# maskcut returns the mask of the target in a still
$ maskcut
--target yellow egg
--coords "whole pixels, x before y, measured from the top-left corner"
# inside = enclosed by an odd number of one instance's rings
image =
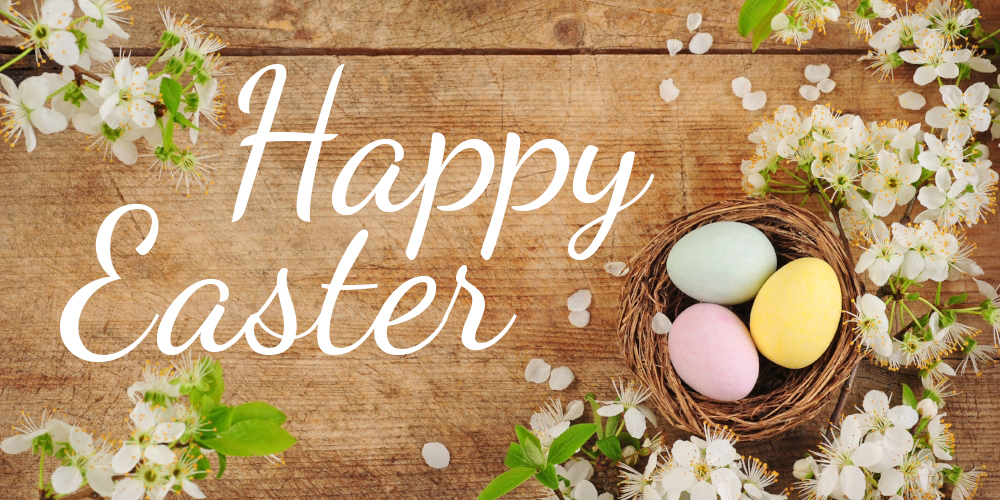
[[[803,368],[815,362],[828,348],[840,325],[842,305],[840,284],[831,266],[821,259],[808,257],[795,260],[778,269],[764,284],[755,298],[750,317],[750,333],[759,352],[773,362],[781,366],[793,369]]]

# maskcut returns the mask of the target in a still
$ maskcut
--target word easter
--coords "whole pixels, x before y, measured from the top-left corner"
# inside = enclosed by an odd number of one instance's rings
[[[244,338],[252,350],[265,356],[285,352],[296,339],[316,332],[318,346],[326,354],[339,355],[351,352],[373,335],[377,346],[386,354],[405,355],[425,347],[441,332],[462,289],[473,299],[460,337],[464,346],[472,351],[488,348],[501,339],[513,325],[516,315],[490,341],[478,342],[477,334],[485,309],[484,295],[466,279],[466,265],[456,271],[457,287],[438,327],[419,344],[401,349],[389,342],[388,328],[409,321],[424,312],[436,297],[436,283],[431,277],[419,276],[402,283],[386,300],[366,333],[348,347],[333,346],[330,337],[333,310],[341,291],[378,288],[378,284],[344,284],[368,237],[367,230],[358,231],[345,251],[329,284],[321,310],[313,325],[300,334],[287,281],[287,268],[279,270],[274,290],[262,306],[231,339],[220,345],[215,339],[216,329],[226,309],[217,303],[202,324],[188,340],[180,345],[172,345],[172,333],[177,317],[191,296],[203,287],[217,288],[220,303],[228,300],[229,290],[224,282],[208,278],[192,284],[175,298],[161,317],[156,313],[147,329],[130,345],[112,354],[97,354],[85,347],[78,324],[88,301],[104,286],[121,279],[113,266],[110,251],[113,229],[121,217],[133,210],[147,211],[152,220],[150,230],[136,250],[141,256],[151,251],[159,229],[156,213],[146,205],[134,204],[118,208],[107,217],[98,230],[96,245],[98,261],[106,276],[88,284],[76,292],[64,308],[60,323],[61,339],[71,353],[84,361],[105,362],[120,358],[136,348],[160,321],[156,336],[157,347],[166,355],[178,355],[198,340],[206,351],[219,353]],[[441,212],[455,211],[469,206],[484,193],[495,170],[494,152],[486,142],[473,138],[460,143],[445,157],[445,136],[433,133],[427,172],[413,193],[400,203],[392,203],[388,195],[400,169],[394,163],[388,166],[382,178],[362,202],[352,206],[345,201],[349,185],[358,166],[371,151],[380,146],[392,146],[397,163],[403,158],[403,146],[391,139],[375,140],[359,150],[342,168],[333,187],[332,206],[339,215],[355,214],[374,198],[376,207],[386,213],[398,211],[420,197],[418,212],[406,250],[408,259],[416,258],[432,208],[437,184],[449,162],[460,152],[474,149],[482,159],[479,175],[472,189],[459,201],[435,207]],[[344,65],[339,66],[330,82],[314,133],[276,132],[270,130],[286,77],[285,68],[277,64],[265,67],[252,76],[242,88],[238,100],[240,110],[249,114],[250,97],[260,77],[272,70],[276,74],[256,133],[243,139],[241,146],[252,146],[234,207],[232,222],[237,222],[245,211],[267,142],[294,141],[310,143],[300,181],[296,205],[297,213],[301,220],[309,222],[311,197],[321,145],[338,135],[324,133]],[[635,153],[624,153],[615,177],[598,193],[587,192],[587,179],[598,148],[587,145],[578,162],[572,186],[575,198],[590,205],[611,194],[605,213],[582,227],[569,241],[568,254],[579,261],[590,257],[605,239],[617,214],[638,200],[650,186],[653,175],[635,197],[623,204]],[[531,203],[510,207],[517,211],[534,211],[554,199],[569,175],[570,159],[566,146],[554,139],[539,140],[521,156],[519,136],[510,132],[507,136],[496,202],[481,251],[483,260],[492,256],[508,206],[508,201],[519,169],[531,155],[543,149],[554,153],[556,164],[552,179],[543,193]],[[424,296],[416,306],[392,320],[399,302],[414,286],[425,286]],[[281,334],[269,329],[260,318],[277,297],[283,324]],[[599,223],[597,234],[585,251],[577,252],[576,242],[585,232]],[[257,327],[279,340],[273,347],[264,346],[256,337]]]

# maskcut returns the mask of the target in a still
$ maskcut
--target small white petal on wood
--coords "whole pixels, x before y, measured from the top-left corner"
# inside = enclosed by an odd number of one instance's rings
[[[693,32],[699,28],[702,22],[703,17],[700,12],[693,12],[688,15],[686,24],[689,32]]]
[[[704,54],[709,50],[713,42],[713,38],[711,34],[707,33],[698,33],[693,37],[689,43],[689,50],[694,54]]]
[[[588,308],[592,301],[592,295],[590,291],[585,289],[581,289],[571,295],[567,300],[567,306],[570,311],[583,311]]]
[[[442,469],[447,467],[450,463],[450,453],[446,447],[442,444],[437,442],[429,442],[424,445],[422,451],[422,455],[426,463],[431,467],[437,469]]]
[[[926,99],[921,94],[910,91],[898,96],[899,103],[902,108],[910,110],[921,110],[926,104]]]
[[[831,72],[830,67],[826,64],[822,64],[818,65],[807,65],[804,71],[805,78],[811,83],[817,83],[829,77]]]
[[[672,322],[666,315],[661,312],[657,312],[653,317],[651,323],[652,330],[657,334],[667,334],[672,326]]]
[[[614,276],[619,277],[625,276],[629,272],[629,268],[627,266],[624,262],[609,262],[605,263],[603,267],[606,272]]]
[[[549,380],[549,385],[551,390],[564,390],[575,380],[575,376],[570,368],[563,366],[552,370],[551,377]]]
[[[819,82],[816,86],[821,92],[826,93],[833,91],[836,85],[835,81],[828,78]]]
[[[819,99],[820,95],[820,90],[816,86],[808,85],[802,85],[799,90],[800,95],[805,99],[811,101],[815,101]]]
[[[551,368],[551,366],[539,358],[534,358],[529,361],[525,370],[525,379],[530,382],[537,383],[544,383],[549,379]]]
[[[741,76],[736,78],[732,82],[732,88],[733,92],[737,97],[742,98],[749,94],[751,90],[751,84],[750,80],[746,78]]]
[[[572,325],[578,328],[582,328],[586,327],[589,323],[590,319],[590,313],[585,310],[581,311],[574,311],[570,312],[569,316],[569,320]]]
[[[676,55],[683,48],[683,44],[680,40],[676,39],[667,39],[667,46],[669,54],[672,56]]]
[[[664,101],[669,103],[673,101],[677,98],[679,94],[679,90],[674,84],[672,79],[668,79],[662,81],[659,87],[660,96]]]
[[[766,95],[764,91],[759,91],[750,93],[743,97],[742,104],[745,110],[754,111],[763,108],[766,103]]]

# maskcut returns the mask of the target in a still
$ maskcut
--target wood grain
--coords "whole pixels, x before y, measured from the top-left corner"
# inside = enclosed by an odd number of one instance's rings
[[[320,353],[312,336],[300,339],[289,352],[269,358],[252,353],[243,342],[219,355],[226,372],[228,403],[264,399],[285,411],[299,443],[284,456],[288,467],[276,469],[257,459],[233,459],[224,479],[203,485],[210,498],[295,498],[340,497],[472,498],[501,468],[514,425],[526,423],[533,409],[551,397],[574,400],[587,392],[609,395],[612,377],[627,376],[613,336],[621,280],[603,272],[602,263],[627,259],[673,217],[716,200],[740,195],[738,162],[752,153],[745,131],[765,113],[744,112],[728,83],[741,74],[769,93],[767,110],[784,103],[811,106],[797,94],[805,64],[827,61],[839,86],[827,98],[838,108],[871,119],[902,118],[921,122],[921,113],[901,110],[894,97],[914,87],[905,72],[893,83],[875,84],[851,55],[720,55],[667,57],[635,55],[513,56],[468,55],[404,57],[233,57],[226,129],[204,133],[199,148],[220,155],[211,162],[220,169],[209,194],[176,195],[169,180],[80,151],[90,141],[71,133],[42,138],[35,154],[4,148],[0,161],[0,263],[7,277],[0,285],[0,344],[0,417],[13,422],[20,409],[35,413],[44,405],[64,409],[72,420],[93,429],[124,435],[125,393],[145,359],[167,362],[150,338],[124,359],[95,366],[72,357],[59,340],[58,321],[64,304],[77,289],[102,275],[92,249],[97,229],[107,213],[127,203],[144,203],[158,212],[159,240],[147,256],[137,256],[133,249],[150,228],[149,217],[137,213],[119,223],[111,253],[123,281],[109,286],[87,308],[82,327],[88,347],[99,352],[112,352],[131,342],[188,284],[211,277],[227,283],[231,292],[218,336],[228,339],[271,293],[278,270],[286,267],[300,324],[311,324],[343,249],[358,230],[369,230],[370,238],[351,275],[351,283],[378,283],[378,290],[343,293],[335,311],[335,344],[348,345],[363,333],[392,289],[415,275],[432,276],[440,287],[431,310],[390,333],[399,346],[417,344],[439,323],[460,265],[469,266],[469,280],[487,296],[487,313],[478,338],[484,341],[517,315],[514,329],[492,349],[469,352],[458,339],[469,302],[463,297],[441,334],[424,350],[399,358],[382,353],[370,340],[354,352],[337,358]],[[484,262],[478,254],[496,196],[499,165],[485,196],[461,212],[433,212],[421,252],[412,262],[403,253],[415,215],[415,205],[388,215],[370,206],[353,216],[338,216],[327,201],[339,168],[365,143],[386,137],[400,141],[406,152],[392,195],[398,200],[414,189],[424,174],[432,132],[445,134],[450,148],[469,137],[488,141],[500,162],[506,133],[518,133],[524,148],[543,138],[563,141],[574,162],[587,144],[600,147],[589,187],[595,191],[612,177],[623,152],[636,152],[631,194],[652,174],[656,179],[646,196],[620,215],[610,236],[591,260],[571,260],[564,248],[574,231],[602,213],[603,202],[590,207],[575,200],[567,185],[551,203],[532,213],[509,212],[494,257]],[[273,129],[311,132],[330,77],[339,64],[346,65],[327,131],[340,135],[322,148],[309,223],[295,217],[295,197],[307,145],[282,143],[268,146],[245,217],[229,222],[248,151],[238,143],[256,129],[270,76],[263,78],[246,115],[236,109],[238,87],[260,67],[282,63],[290,75]],[[962,378],[963,394],[950,398],[947,409],[959,441],[958,463],[998,469],[995,386],[1000,374],[996,368],[981,378]],[[788,485],[792,463],[819,442],[822,421],[812,421],[775,442],[742,445],[739,451],[767,460]],[[574,370],[578,381],[561,393],[523,381],[523,367],[533,356]],[[25,456],[1,456],[0,487],[12,499],[32,496],[33,459]],[[439,186],[438,201],[455,202],[470,188],[478,172],[478,158],[465,153],[456,158]],[[518,177],[512,203],[525,203],[542,192],[550,179],[553,159],[541,153],[527,162]],[[971,231],[988,279],[1000,279],[997,217]],[[359,168],[348,200],[358,201],[375,185],[391,158],[379,148]],[[205,290],[194,296],[175,328],[174,343],[187,339],[217,301]],[[564,299],[581,287],[593,290],[592,321],[585,330],[569,326]],[[893,391],[907,376],[865,366],[849,405],[854,406],[869,387]],[[424,465],[419,449],[426,441],[442,441],[452,452],[452,466],[439,472]],[[682,95],[666,105],[656,91],[664,78],[673,78]],[[1000,480],[989,477],[980,498],[999,498]],[[511,498],[538,498],[540,490],[523,486]],[[930,87],[921,89],[931,106],[941,100]],[[955,290],[975,289],[964,282],[948,285]],[[244,14],[277,19],[273,12]],[[683,436],[665,428],[669,440]]]
[[[407,52],[446,49],[510,51],[515,50],[665,50],[666,39],[678,38],[686,45],[692,35],[686,28],[687,14],[700,11],[705,17],[699,31],[711,33],[715,40],[713,49],[717,51],[750,51],[749,41],[738,36],[735,29],[741,2],[715,2],[710,5],[694,0],[673,1],[623,0],[592,1],[570,0],[465,0],[454,2],[417,2],[401,0],[351,2],[247,0],[228,2],[206,2],[194,0],[170,2],[172,12],[196,17],[205,29],[218,35],[234,48],[275,49],[345,52],[350,50]],[[155,2],[134,2],[131,13],[136,29],[129,30],[133,37],[124,45],[130,48],[158,48],[162,24]],[[807,51],[849,49],[863,52],[868,45],[857,37],[845,21],[829,25],[827,35],[818,35],[803,48]],[[977,1],[988,33],[1000,26],[1000,1]],[[763,46],[762,51],[795,51],[780,42],[768,41]]]

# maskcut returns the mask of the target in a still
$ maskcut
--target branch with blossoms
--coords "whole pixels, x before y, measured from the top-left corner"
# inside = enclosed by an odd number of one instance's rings
[[[93,141],[86,149],[99,151],[104,159],[117,159],[127,165],[135,164],[141,156],[150,158],[149,170],[176,179],[175,190],[183,188],[188,197],[192,188],[206,190],[209,183],[205,176],[216,169],[206,162],[214,156],[192,150],[204,125],[219,126],[226,107],[220,101],[224,88],[219,78],[227,73],[218,51],[227,45],[213,35],[203,33],[199,24],[185,16],[179,19],[166,8],[159,10],[165,26],[157,53],[144,65],[135,62],[127,55],[116,56],[105,43],[110,37],[129,38],[122,26],[128,22],[124,16],[130,7],[119,0],[79,0],[80,15],[76,18],[73,0],[44,0],[34,16],[11,8],[10,0],[0,0],[0,38],[23,36],[22,52],[0,66],[1,72],[32,53],[40,66],[48,58],[63,68],[60,72],[26,78],[18,85],[8,75],[0,73],[0,112],[5,119],[0,124],[5,141],[13,146],[23,138],[27,151],[32,152],[37,146],[36,132],[52,134],[66,130],[70,125]],[[151,151],[148,155],[140,155],[136,143],[142,140]]]
[[[76,498],[90,498],[93,494],[117,500],[162,499],[171,492],[184,493],[194,498],[206,498],[196,482],[207,478],[212,464],[206,456],[216,455],[218,465],[217,478],[221,478],[226,468],[227,456],[265,456],[271,462],[282,463],[278,455],[297,442],[283,427],[286,415],[265,402],[252,402],[230,407],[222,402],[224,384],[221,364],[208,358],[192,359],[189,354],[165,370],[147,362],[140,380],[127,389],[127,395],[134,406],[128,416],[133,430],[130,437],[117,443],[104,437],[95,438],[83,428],[53,417],[55,412],[45,411],[36,419],[22,413],[20,425],[13,428],[19,433],[0,442],[0,450],[11,455],[28,451],[39,457],[38,488],[40,500]],[[48,480],[44,477],[46,457],[59,464]]]
[[[927,112],[950,115],[945,139],[900,121],[865,123],[860,117],[840,114],[821,104],[804,114],[789,105],[780,107],[749,136],[756,145],[755,158],[742,162],[743,186],[750,196],[799,195],[803,204],[815,195],[845,241],[863,249],[854,271],[867,274],[879,290],[856,298],[853,316],[858,347],[869,353],[876,362],[895,370],[902,366],[917,366],[926,387],[942,387],[957,371],[941,358],[958,350],[966,354],[958,369],[979,372],[983,365],[994,362],[991,354],[1000,344],[1000,301],[995,290],[979,284],[986,300],[969,306],[967,294],[942,295],[942,282],[984,274],[971,257],[974,246],[966,242],[965,229],[983,220],[995,205],[998,176],[991,168],[986,146],[976,141],[971,132],[985,130],[986,122],[979,117],[987,112],[977,94],[986,95],[985,85],[979,82],[957,97],[957,87],[941,87],[946,103],[961,103]],[[968,324],[968,317],[979,317],[994,326],[993,348],[975,339],[979,331]],[[934,284],[932,301],[916,291]],[[917,204],[925,208],[908,223]]]
[[[533,477],[551,491],[548,498],[563,500],[612,500],[616,499],[659,500],[671,498],[717,499],[785,500],[785,494],[769,494],[766,489],[775,483],[777,474],[757,459],[743,457],[735,450],[736,436],[726,428],[705,425],[705,440],[693,435],[689,440],[677,440],[671,447],[665,446],[661,434],[651,435],[646,422],[656,426],[655,414],[642,403],[651,395],[649,390],[634,383],[617,381],[615,385],[617,398],[598,401],[592,393],[585,400],[574,400],[564,407],[558,398],[532,414],[529,428],[516,426],[517,442],[510,444],[504,463],[509,470],[490,482],[479,496],[479,500],[491,500],[502,496]],[[572,425],[572,421],[582,417],[588,403],[592,411],[593,423]]]
[[[939,410],[943,407],[942,394],[935,394],[925,390],[925,398],[918,401],[909,386],[903,385],[902,405],[890,406],[890,398],[882,391],[872,390],[866,394],[859,412],[845,417],[835,435],[819,446],[819,451],[795,463],[793,474],[799,480],[795,486],[803,500],[834,498],[853,500],[944,498],[942,490],[951,489],[951,500],[968,500],[974,496],[985,473],[976,467],[967,470],[945,462],[953,459],[955,439]]]

